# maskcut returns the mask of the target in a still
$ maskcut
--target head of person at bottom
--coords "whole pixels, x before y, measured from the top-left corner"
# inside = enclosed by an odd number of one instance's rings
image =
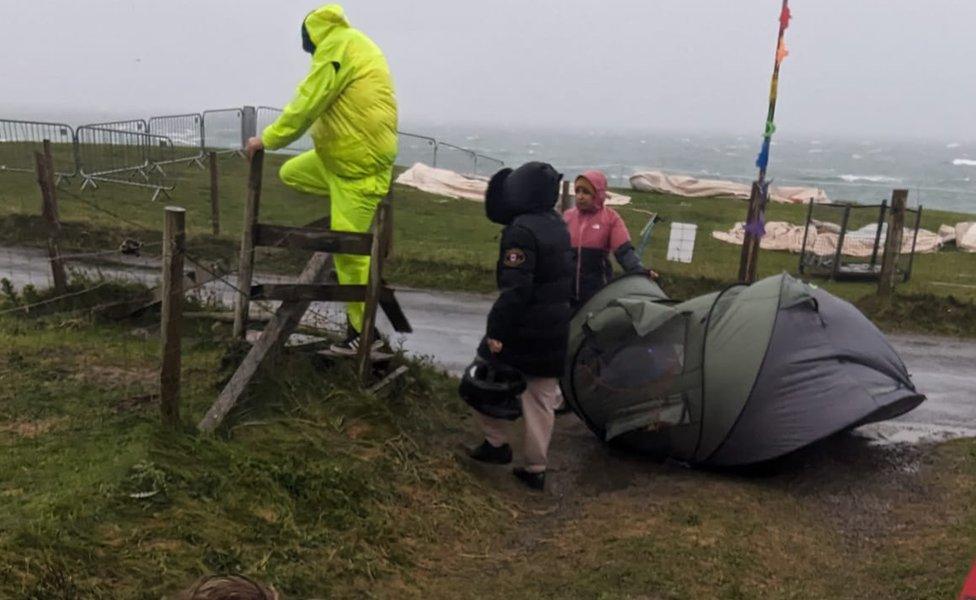
[[[574,183],[575,192],[576,208],[580,211],[586,213],[594,212],[603,209],[607,196],[608,183],[605,174],[598,170],[588,170],[577,177]]]
[[[229,575],[225,576],[208,576],[200,579],[178,596],[178,600],[283,600],[282,596],[271,586],[267,586],[242,575]]]
[[[490,179],[486,193],[485,206],[487,217],[493,222],[503,225],[508,225],[517,217],[524,214],[552,212],[559,196],[559,187],[562,176],[550,164],[541,162],[528,162],[514,170],[510,168],[502,169]]]

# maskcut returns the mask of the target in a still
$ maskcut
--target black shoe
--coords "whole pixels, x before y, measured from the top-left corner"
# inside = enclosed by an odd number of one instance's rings
[[[513,475],[530,488],[536,491],[543,491],[545,484],[545,472],[529,472],[523,468],[515,468],[513,471]]]
[[[361,336],[353,330],[344,341],[330,345],[330,351],[335,354],[345,356],[354,356],[358,354],[361,342]],[[373,341],[372,340],[370,351],[373,352],[380,350],[384,346],[384,342],[380,336],[378,331],[374,330]]]
[[[495,447],[485,440],[481,445],[468,451],[469,458],[485,463],[502,465],[509,464],[512,460],[512,451],[510,445],[506,444],[499,447]]]

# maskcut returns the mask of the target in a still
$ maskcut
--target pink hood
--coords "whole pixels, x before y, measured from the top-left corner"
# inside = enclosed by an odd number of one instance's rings
[[[594,188],[596,193],[594,201],[595,207],[594,212],[603,208],[606,200],[608,186],[606,177],[603,172],[596,170],[588,170],[576,178],[582,178],[587,180]]]

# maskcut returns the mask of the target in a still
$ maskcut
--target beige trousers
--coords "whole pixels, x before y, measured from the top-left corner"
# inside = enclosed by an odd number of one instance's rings
[[[525,469],[530,472],[542,472],[546,470],[548,449],[553,431],[555,419],[554,411],[562,400],[558,379],[528,377],[527,388],[520,398],[522,406],[524,425],[524,455]],[[508,443],[508,429],[509,421],[496,419],[479,414],[486,441],[497,447]]]

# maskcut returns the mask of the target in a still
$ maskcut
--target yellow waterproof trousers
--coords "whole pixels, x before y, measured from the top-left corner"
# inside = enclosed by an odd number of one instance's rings
[[[328,171],[313,149],[286,161],[279,171],[280,178],[286,185],[303,193],[330,197],[331,228],[336,231],[367,232],[371,226],[376,208],[389,189],[392,173],[392,169],[361,179],[344,178]],[[365,285],[368,280],[370,257],[366,256],[336,254],[334,260],[339,283],[343,285]],[[362,331],[364,307],[363,302],[347,303],[347,315],[349,323],[358,333]]]

